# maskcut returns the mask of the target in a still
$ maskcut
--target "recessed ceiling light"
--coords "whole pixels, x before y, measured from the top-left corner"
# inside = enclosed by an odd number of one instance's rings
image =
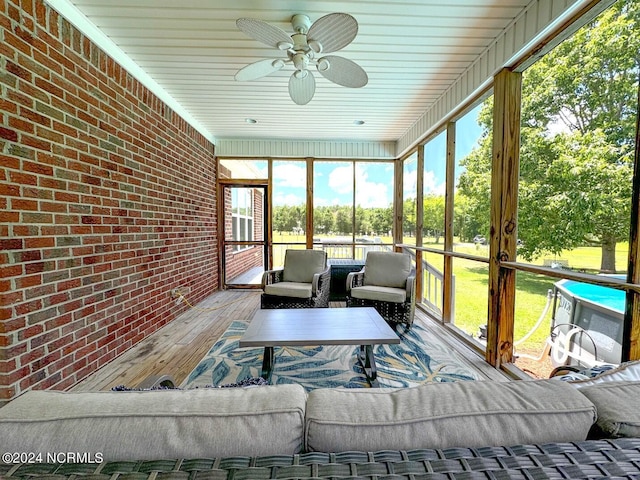
[[[252,118],[245,118],[245,122],[251,124],[256,124],[257,122],[258,121]]]
[[[355,125],[363,125],[365,122],[362,120],[354,120],[353,123]]]

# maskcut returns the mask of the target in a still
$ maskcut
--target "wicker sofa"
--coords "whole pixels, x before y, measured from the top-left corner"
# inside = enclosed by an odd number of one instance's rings
[[[553,380],[502,382],[483,381],[430,384],[408,389],[318,389],[307,393],[299,385],[283,385],[252,388],[70,393],[43,391],[27,392],[0,409],[0,449],[5,455],[0,466],[0,478],[34,478],[52,475],[56,479],[89,477],[93,479],[153,479],[370,478],[382,479],[493,478],[640,478],[640,382],[611,382],[577,389],[570,383]]]

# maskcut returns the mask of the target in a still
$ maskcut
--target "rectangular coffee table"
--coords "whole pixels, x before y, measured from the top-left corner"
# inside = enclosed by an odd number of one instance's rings
[[[373,307],[356,307],[352,308],[277,309],[261,309],[257,311],[244,334],[239,341],[239,347],[264,347],[264,352],[261,376],[270,382],[275,362],[274,346],[354,345],[360,345],[358,359],[363,367],[368,380],[373,387],[378,386],[373,346],[377,344],[399,344],[400,340],[395,332],[377,312]]]

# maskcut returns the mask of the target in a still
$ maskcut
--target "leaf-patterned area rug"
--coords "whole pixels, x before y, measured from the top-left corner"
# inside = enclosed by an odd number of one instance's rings
[[[415,323],[408,331],[402,324],[395,327],[402,343],[393,345],[375,345],[374,352],[378,375],[378,381],[381,388],[411,387],[430,382],[441,382],[481,380],[481,376],[470,367],[461,356],[442,343],[419,324]],[[370,386],[356,356],[359,346],[340,346],[327,345],[308,347],[278,347],[274,349],[275,362],[271,384],[299,383],[306,389],[342,387],[351,388],[366,388]],[[247,321],[234,321],[190,374],[180,387],[187,388],[234,384],[251,377],[259,377],[261,370],[264,348],[238,348],[238,342],[248,325]]]

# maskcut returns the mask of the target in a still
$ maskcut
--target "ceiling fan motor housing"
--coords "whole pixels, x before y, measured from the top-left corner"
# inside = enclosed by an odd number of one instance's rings
[[[311,26],[310,18],[306,15],[302,14],[297,14],[292,16],[291,22],[294,32],[306,34]]]
[[[297,52],[301,52],[306,53],[309,49],[307,42],[307,34],[297,33],[291,36],[293,43],[293,49]]]

